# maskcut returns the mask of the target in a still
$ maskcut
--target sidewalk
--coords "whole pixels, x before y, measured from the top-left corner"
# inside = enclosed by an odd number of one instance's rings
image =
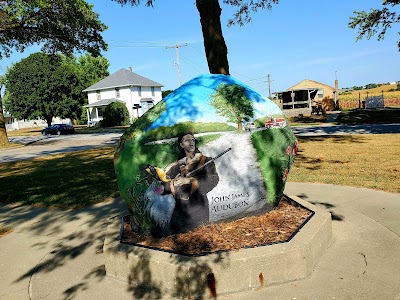
[[[74,211],[67,211],[21,206],[0,205],[0,227],[11,227],[14,231],[0,239],[0,299],[159,299],[156,291],[143,291],[124,283],[110,279],[105,276],[104,259],[102,252],[103,241],[108,218],[116,216],[125,210],[125,204],[119,199]],[[218,299],[372,299],[400,299],[400,200],[400,195],[364,189],[330,185],[295,183],[288,183],[285,191],[286,195],[295,195],[330,211],[332,215],[333,242],[317,264],[311,276],[306,279],[237,294],[219,296]]]

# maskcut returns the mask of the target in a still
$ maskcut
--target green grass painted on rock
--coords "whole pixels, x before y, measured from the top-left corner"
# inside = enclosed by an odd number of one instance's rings
[[[256,131],[252,135],[252,141],[256,151],[264,180],[264,184],[267,192],[267,200],[271,205],[276,206],[280,200],[285,186],[285,182],[282,178],[285,171],[287,168],[289,170],[293,161],[293,154],[286,155],[286,151],[289,145],[294,145],[296,139],[290,130],[282,129],[271,129],[267,130]]]

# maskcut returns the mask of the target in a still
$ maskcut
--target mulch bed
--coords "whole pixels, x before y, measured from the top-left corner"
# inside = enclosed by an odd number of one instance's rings
[[[213,224],[202,226],[186,233],[178,234],[160,238],[145,235],[132,231],[129,221],[129,216],[124,217],[124,225],[121,242],[126,243],[131,243],[187,255],[198,255],[211,252],[231,250],[237,250],[241,248],[252,247],[274,243],[285,242],[295,233],[312,213],[294,201],[284,196],[277,207],[273,210],[267,213],[257,216],[247,217],[225,223]]]

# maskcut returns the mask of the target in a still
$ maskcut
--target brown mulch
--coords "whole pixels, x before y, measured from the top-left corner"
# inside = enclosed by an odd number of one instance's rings
[[[196,255],[224,250],[237,250],[241,248],[250,247],[274,243],[284,242],[288,240],[312,213],[294,201],[284,196],[277,207],[273,210],[259,216],[252,216],[225,223],[213,224],[197,228],[189,232],[158,238],[148,236],[132,231],[129,222],[128,215],[125,219],[121,242],[136,244],[187,255]]]

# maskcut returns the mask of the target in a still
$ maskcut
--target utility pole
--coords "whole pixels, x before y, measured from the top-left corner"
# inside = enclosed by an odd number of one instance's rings
[[[271,100],[271,94],[270,83],[275,80],[271,80],[270,78],[270,74],[267,75],[268,80],[267,78],[268,86],[268,91],[269,97]]]
[[[186,43],[184,44],[179,44],[172,46],[167,46],[166,49],[175,48],[176,50],[176,55],[177,63],[176,63],[178,67],[178,74],[179,86],[183,85],[182,84],[181,79],[180,65],[179,48],[181,47],[188,46],[188,44]]]

